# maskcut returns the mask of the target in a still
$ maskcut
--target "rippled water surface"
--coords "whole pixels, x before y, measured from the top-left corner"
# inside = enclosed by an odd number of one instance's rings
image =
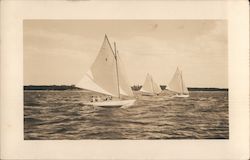
[[[148,97],[145,99],[139,98],[133,106],[126,108],[111,108],[107,109],[98,107],[86,106],[82,103],[89,100],[90,96],[94,94],[88,91],[24,91],[24,139],[29,140],[35,139],[38,140],[59,140],[66,139],[70,140],[85,139],[229,139],[228,110],[228,92],[224,91],[198,92],[191,92],[189,98],[182,98]]]

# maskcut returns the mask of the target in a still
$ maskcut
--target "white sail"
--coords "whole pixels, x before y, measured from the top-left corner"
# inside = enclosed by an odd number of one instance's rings
[[[92,75],[91,70],[89,70],[80,81],[76,86],[80,88],[82,88],[93,91],[109,95],[115,96],[115,95],[109,92],[108,92],[95,83],[95,82]]]
[[[106,35],[105,36],[105,37],[101,48],[98,55],[90,69],[80,81],[76,86],[82,88],[110,95],[117,97],[119,96],[119,92],[120,90],[120,94],[127,95],[131,95],[133,94],[131,88],[129,87],[123,72],[121,68],[122,68],[120,64],[116,67],[116,57],[114,52]],[[117,75],[117,68],[119,72],[118,77]],[[119,81],[119,86],[119,90],[118,87],[118,79]]]
[[[182,73],[181,71],[181,75],[182,85],[183,93],[185,94],[189,94],[187,87],[186,88],[183,78]]]
[[[159,85],[155,82],[153,80],[152,76],[149,74],[147,74],[146,79],[142,87],[141,91],[151,93],[160,93],[161,91],[161,89]]]
[[[162,91],[160,87],[157,83],[153,81],[152,85],[153,83],[153,89],[154,93],[160,93]]]
[[[120,94],[128,96],[133,96],[133,94],[132,90],[130,86],[131,86],[128,81],[126,73],[125,68],[121,59],[119,55],[120,54],[116,54],[118,55],[117,57],[117,61],[119,73],[119,80]]]
[[[177,68],[177,69],[175,73],[168,86],[169,89],[175,92],[182,94],[188,94],[188,90],[184,83],[183,79],[182,74],[178,67]]]

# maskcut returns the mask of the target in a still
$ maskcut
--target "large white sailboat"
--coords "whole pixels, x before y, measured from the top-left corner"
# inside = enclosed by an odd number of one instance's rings
[[[181,72],[178,67],[177,67],[176,71],[168,86],[168,90],[175,92],[177,94],[173,97],[189,97],[189,93],[187,88],[184,83],[182,74],[182,70]]]
[[[150,96],[152,95],[156,95],[160,93],[162,91],[159,85],[155,82],[150,74],[147,74],[145,81],[140,91],[142,92],[142,95]]]
[[[114,50],[113,50],[109,41],[107,35],[105,35],[104,40],[98,55],[95,60],[88,72],[84,76],[76,86],[85,89],[101,93],[112,96],[112,100],[101,101],[93,102],[88,102],[84,104],[89,105],[109,108],[126,106],[130,106],[134,104],[135,99],[126,99],[123,97],[132,97],[133,93],[129,84],[126,78],[125,70],[122,65],[121,60],[116,49],[116,45],[114,42]]]

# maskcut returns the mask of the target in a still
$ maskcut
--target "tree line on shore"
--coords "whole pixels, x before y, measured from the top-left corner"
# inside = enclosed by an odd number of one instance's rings
[[[29,86],[24,86],[24,90],[84,90],[80,88],[79,88],[74,85],[27,85]],[[201,88],[189,87],[188,90],[191,91],[228,91],[228,89],[226,88],[208,88],[210,87]],[[142,85],[135,85],[131,86],[131,88],[133,91],[139,91],[142,87]],[[160,86],[162,90],[166,89],[166,85],[160,85]]]

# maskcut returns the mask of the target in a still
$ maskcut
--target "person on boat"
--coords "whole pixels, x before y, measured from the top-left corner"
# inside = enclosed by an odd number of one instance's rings
[[[91,102],[97,102],[98,100],[98,98],[94,96],[91,96]]]
[[[94,96],[91,96],[91,98],[90,102],[94,102],[95,100]]]
[[[101,100],[102,99],[98,96],[91,96],[91,102],[100,102]]]
[[[107,96],[105,99],[105,101],[109,101],[112,100],[112,96]]]
[[[97,103],[98,102],[102,101],[101,100],[101,99],[98,95],[96,98]]]

